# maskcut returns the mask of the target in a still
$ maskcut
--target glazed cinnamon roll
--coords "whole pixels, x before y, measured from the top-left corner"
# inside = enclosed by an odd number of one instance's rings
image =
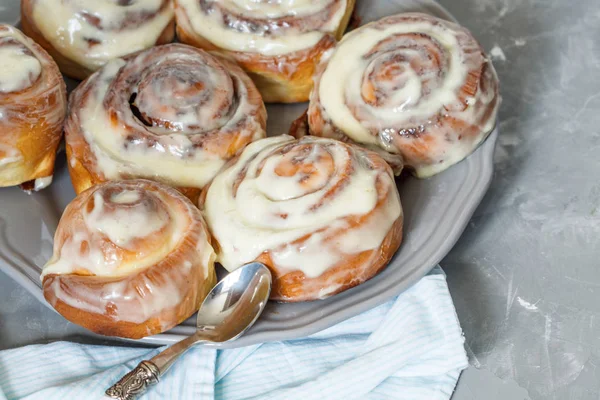
[[[23,188],[38,190],[48,186],[52,180],[56,153],[62,134],[62,130],[67,105],[65,84],[54,61],[43,49],[12,26],[0,24],[0,187],[23,184]]]
[[[203,194],[200,204],[212,235],[219,262],[229,271],[256,259],[270,267],[273,277],[272,299],[292,302],[322,299],[357,285],[371,278],[386,265],[401,244],[403,215],[399,197],[391,169],[384,160],[371,151],[330,139],[306,136],[299,141],[285,135],[257,141],[251,144],[234,160],[218,174]]]
[[[199,210],[186,198],[170,187],[149,180],[131,180],[100,184],[77,196],[66,208],[56,231],[53,256],[43,268],[42,276],[44,297],[66,319],[99,334],[131,338],[139,338],[163,332],[182,322],[194,313],[215,283],[216,279],[214,268],[215,253],[209,242],[208,232]]]
[[[129,179],[139,177],[157,180],[176,187],[193,200],[197,199],[200,191],[226,162],[251,141],[265,137],[266,111],[257,89],[245,73],[232,62],[218,59],[199,49],[180,44],[171,44],[156,47],[126,58],[113,60],[82,83],[71,95],[69,114],[65,125],[66,147],[70,174],[76,192],[80,193],[94,184],[108,180]]]
[[[424,14],[410,13],[388,17],[361,27],[348,34],[320,65],[311,96],[308,119],[311,134],[354,142],[375,150],[384,155],[399,174],[403,163],[417,176],[423,178],[439,173],[468,156],[487,136],[494,128],[499,101],[497,77],[491,62],[486,57],[481,47],[468,30],[453,23]]]
[[[296,0],[288,1],[224,0],[175,0],[175,10],[177,22],[177,34],[180,41],[205,49],[218,51],[232,58],[247,71],[258,87],[265,102],[298,102],[307,101],[312,85],[312,79],[316,65],[325,51],[333,47],[343,34],[354,8],[355,0]]]
[[[23,31],[48,51],[56,61],[64,74],[77,79],[84,79],[94,71],[103,66],[107,61],[158,45],[171,42],[175,34],[172,0],[126,0],[122,1],[106,0],[21,0],[21,20]]]

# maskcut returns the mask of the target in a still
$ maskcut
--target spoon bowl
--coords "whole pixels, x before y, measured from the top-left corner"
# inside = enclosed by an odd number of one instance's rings
[[[149,360],[143,361],[133,370],[124,376],[104,393],[110,397],[122,400],[133,400],[143,393],[151,385],[158,383],[160,376],[164,374],[180,356],[196,344],[221,343],[237,339],[247,331],[256,321],[266,306],[271,290],[272,278],[269,270],[263,263],[254,262],[242,266],[230,273],[213,287],[203,302],[197,314],[197,328],[195,333],[168,348]]]
[[[229,274],[212,289],[203,302],[197,314],[197,333],[202,333],[202,340],[218,343],[235,340],[248,330],[256,321],[266,305],[270,294],[271,284],[271,275],[267,267],[263,263],[253,262],[235,270]]]

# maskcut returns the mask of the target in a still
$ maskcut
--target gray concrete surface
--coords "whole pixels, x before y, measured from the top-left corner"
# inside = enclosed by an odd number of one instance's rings
[[[448,275],[449,285],[465,335],[472,367],[462,377],[454,399],[493,399],[493,388],[500,385],[511,393],[497,399],[528,399],[587,400],[600,399],[600,298],[600,0],[440,0],[442,4],[476,34],[486,49],[492,53],[501,81],[503,99],[499,142],[495,156],[496,173],[491,188],[459,243],[442,264]]]
[[[502,83],[501,133],[495,157],[496,172],[492,187],[457,246],[442,263],[465,335],[471,366],[462,376],[453,400],[519,400],[530,399],[585,400],[600,399],[600,253],[600,46],[600,0],[440,0],[464,25],[471,29],[493,56]],[[49,310],[0,272],[0,349],[68,337],[80,341],[84,332]]]

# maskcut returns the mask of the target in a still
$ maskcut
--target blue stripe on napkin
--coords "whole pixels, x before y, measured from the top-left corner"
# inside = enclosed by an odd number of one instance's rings
[[[198,347],[186,354],[142,399],[204,399],[247,400],[279,399],[292,400],[329,399],[336,400],[367,399],[446,400],[450,398],[462,369],[466,368],[467,360],[463,345],[464,340],[442,270],[437,266],[430,274],[392,301],[304,339],[269,343],[231,350],[217,350]],[[0,352],[0,399],[100,399],[107,388],[141,361],[157,354],[161,350],[83,345],[57,341],[47,345],[35,345]]]

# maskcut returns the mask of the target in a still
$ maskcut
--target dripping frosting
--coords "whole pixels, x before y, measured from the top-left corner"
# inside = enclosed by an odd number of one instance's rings
[[[134,176],[158,179],[175,186],[192,187],[203,187],[239,148],[251,141],[265,136],[266,113],[258,92],[248,77],[237,67],[226,68],[220,60],[200,50],[183,45],[174,44],[156,47],[127,60],[119,59],[110,62],[76,90],[74,110],[66,127],[67,143],[73,145],[79,142],[80,134],[95,157],[95,169],[107,179],[118,179],[125,176]],[[119,123],[113,122],[116,114]],[[110,111],[120,110],[115,114]]]
[[[178,7],[189,17],[189,22],[195,32],[225,50],[258,53],[269,56],[276,56],[306,49],[315,46],[326,34],[335,32],[344,17],[347,0],[295,0],[272,2],[245,0],[227,0],[218,2],[209,0],[177,0]]]
[[[19,91],[30,87],[39,77],[41,73],[41,65],[37,58],[24,46],[17,42],[12,44],[6,43],[3,46],[0,38],[0,93],[7,93]]]
[[[237,162],[217,175],[208,190],[204,207],[205,217],[220,248],[218,259],[226,269],[232,270],[245,263],[256,259],[265,252],[269,253],[276,264],[289,271],[300,270],[308,277],[317,277],[342,260],[345,254],[354,254],[379,247],[393,224],[402,213],[393,178],[386,169],[371,169],[362,150],[328,139],[304,138],[299,143],[287,135],[256,141],[245,149]],[[358,229],[353,227],[353,217],[371,215]]]
[[[67,106],[65,84],[52,58],[37,44],[17,29],[9,25],[0,23],[0,173],[2,177],[0,186],[11,186],[26,183],[25,189],[41,190],[51,183],[53,170],[52,164],[56,150],[60,140]]]
[[[125,7],[115,0],[80,1],[76,0],[45,0],[35,2],[33,9],[33,18],[36,22],[37,27],[46,39],[63,55],[92,70],[98,69],[109,60],[152,47],[174,16],[170,0],[140,0],[128,1]]]
[[[389,17],[366,25],[346,35],[335,49],[325,54],[311,97],[309,112],[312,133],[320,136],[339,137],[340,133],[356,142],[372,148],[379,148],[391,155],[400,155],[419,177],[427,177],[445,169],[467,156],[487,135],[495,124],[495,115],[499,103],[497,93],[497,79],[494,69],[477,42],[467,30],[455,24],[423,14],[408,13]]]
[[[76,309],[91,313],[108,316],[114,321],[143,323],[169,309],[179,306],[181,302],[192,302],[191,307],[197,307],[196,299],[201,300],[214,280],[213,264],[215,257],[204,222],[197,208],[174,189],[147,180],[132,180],[100,184],[76,197],[63,214],[55,236],[53,256],[43,268],[42,275],[45,296],[54,307],[60,301]],[[162,330],[171,326],[177,321],[167,318],[162,321]]]
[[[169,200],[153,194],[143,200],[140,193],[135,191],[124,191],[117,194],[108,195],[98,190],[90,198],[81,212],[82,223],[72,230],[58,252],[43,268],[42,278],[49,274],[69,274],[83,271],[97,276],[125,276],[135,271],[154,265],[172,251],[181,238],[181,233],[185,228],[186,218],[173,212],[168,207]],[[154,246],[141,246],[139,241],[145,238],[151,239]],[[122,252],[134,252],[121,257]]]

